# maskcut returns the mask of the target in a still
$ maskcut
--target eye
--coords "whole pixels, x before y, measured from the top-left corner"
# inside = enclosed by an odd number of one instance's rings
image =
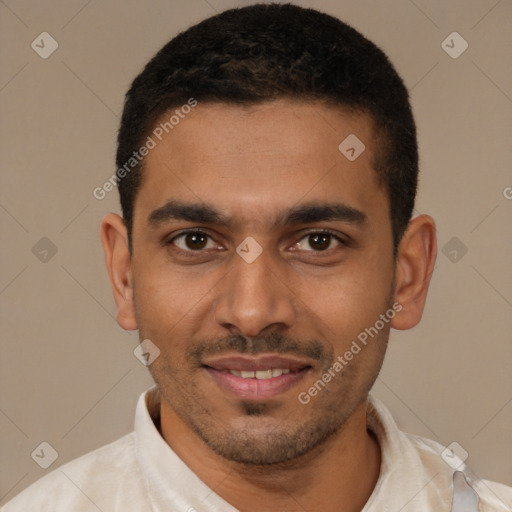
[[[316,232],[309,233],[300,240],[294,246],[295,249],[304,250],[307,252],[324,252],[331,248],[332,242],[336,242],[335,248],[340,245],[346,245],[346,242],[338,236],[328,231],[322,231]],[[306,246],[312,247],[313,251],[307,250]]]
[[[212,238],[206,232],[195,230],[193,231],[189,231],[183,232],[169,240],[168,243],[174,245],[180,249],[187,252],[199,252],[204,249],[208,249],[217,248],[217,245],[214,243]],[[210,245],[208,246],[209,241]]]

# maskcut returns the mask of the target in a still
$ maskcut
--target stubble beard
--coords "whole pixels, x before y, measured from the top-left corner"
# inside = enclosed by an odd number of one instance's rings
[[[371,342],[380,344],[372,361],[372,367],[362,386],[355,384],[358,373],[359,365],[350,364],[338,375],[307,404],[301,404],[299,410],[281,419],[276,419],[275,408],[268,402],[241,401],[239,405],[239,417],[244,418],[243,427],[236,428],[221,421],[202,399],[202,394],[191,377],[186,389],[175,376],[181,372],[174,368],[153,364],[150,371],[160,391],[162,399],[166,401],[180,419],[216,454],[229,461],[251,466],[288,465],[299,461],[306,456],[322,451],[322,446],[335,436],[341,434],[344,427],[356,408],[365,400],[375,381],[382,365],[389,335],[389,327],[379,333],[379,337]],[[322,369],[323,373],[332,365],[332,361]],[[268,427],[261,428],[262,423],[267,421]]]

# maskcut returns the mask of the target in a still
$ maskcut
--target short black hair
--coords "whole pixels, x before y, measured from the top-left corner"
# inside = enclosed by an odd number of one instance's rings
[[[171,109],[190,103],[191,98],[198,102],[213,102],[244,106],[285,98],[299,101],[320,100],[367,115],[372,122],[375,136],[373,166],[388,195],[395,256],[399,242],[412,216],[418,181],[418,154],[415,124],[406,87],[384,52],[353,28],[336,18],[316,10],[285,4],[257,4],[251,6],[228,10],[202,21],[176,36],[157,53],[134,80],[126,96],[118,138],[116,163],[119,172],[142,145],[163,115]],[[124,172],[119,187],[122,210],[131,245],[134,203],[142,181],[144,159],[133,161],[133,171]]]

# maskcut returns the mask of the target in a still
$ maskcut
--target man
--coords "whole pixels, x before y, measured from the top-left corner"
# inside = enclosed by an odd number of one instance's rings
[[[405,87],[384,53],[350,27],[326,14],[289,5],[258,5],[224,12],[193,27],[170,41],[137,77],[127,95],[119,135],[115,181],[119,184],[123,216],[108,214],[102,222],[102,239],[121,328],[140,331],[141,349],[157,386],[141,395],[136,411],[135,432],[55,470],[6,505],[4,511],[241,511],[245,512],[354,511],[506,511],[512,502],[512,488],[479,479],[439,443],[400,432],[386,408],[369,393],[381,368],[391,327],[408,330],[420,322],[436,255],[435,224],[427,214],[411,219],[417,185],[418,159],[415,127]]]

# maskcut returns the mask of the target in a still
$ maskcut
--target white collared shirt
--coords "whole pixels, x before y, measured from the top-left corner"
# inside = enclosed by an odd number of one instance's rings
[[[59,467],[27,488],[2,508],[2,512],[114,512],[146,511],[161,512],[238,512],[203,483],[174,452],[161,436],[152,419],[152,414],[158,413],[158,404],[149,414],[148,404],[154,401],[154,387],[141,394],[137,405],[134,431],[118,440]],[[455,470],[440,456],[445,448],[437,442],[402,432],[398,429],[390,413],[382,403],[370,394],[368,402],[367,425],[375,434],[380,444],[382,457],[380,475],[374,490],[362,512],[503,512],[512,510],[512,488],[501,484],[477,479],[464,464],[456,470],[463,470],[467,480],[478,496],[479,508],[458,507],[457,502],[465,503],[466,495],[461,494],[453,501],[453,478]]]

